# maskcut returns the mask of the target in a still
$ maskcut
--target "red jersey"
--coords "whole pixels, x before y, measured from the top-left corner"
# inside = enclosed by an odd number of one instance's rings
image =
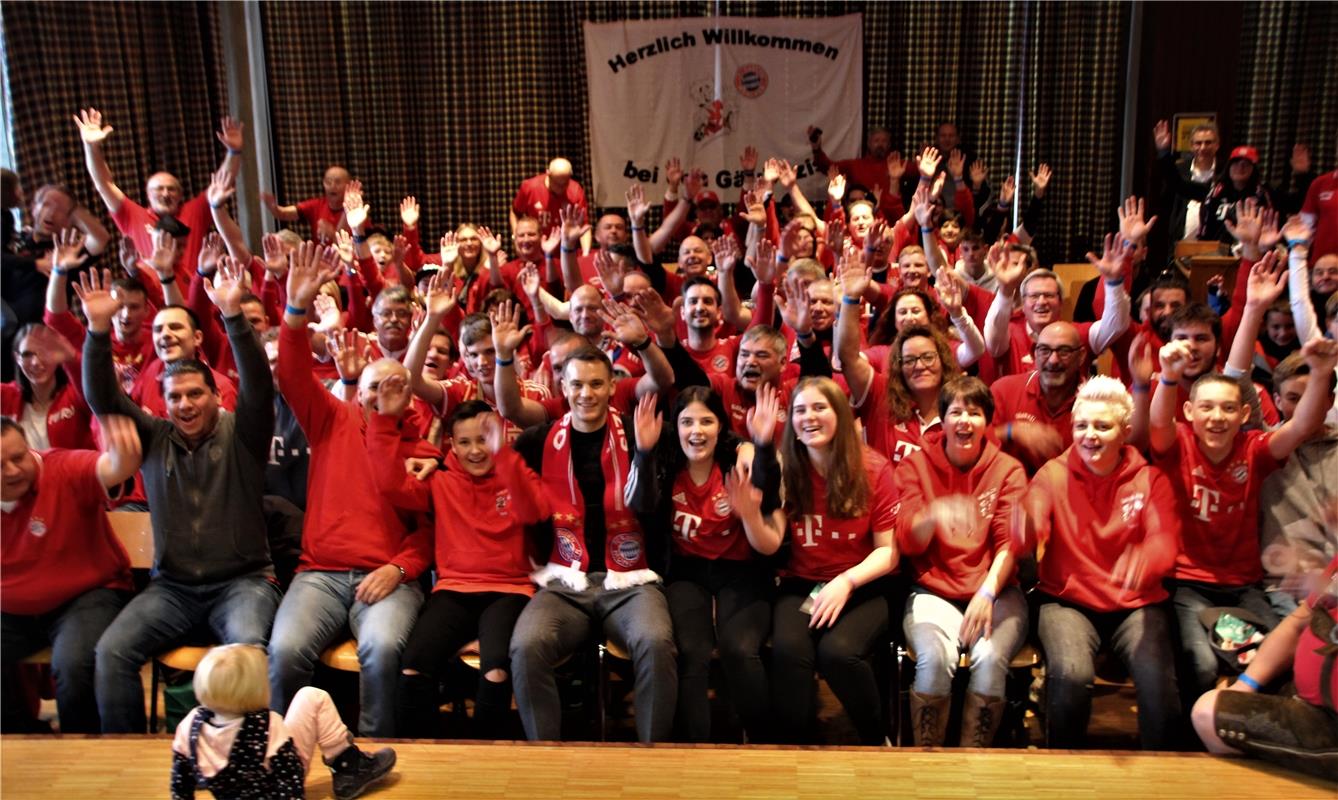
[[[729,415],[731,428],[735,434],[746,441],[751,439],[747,426],[747,412],[757,404],[755,394],[741,388],[736,379],[731,375],[708,374],[711,388],[721,397],[726,411]],[[799,379],[782,376],[777,388],[781,407],[778,413],[778,423],[775,428],[775,441],[779,445],[784,434],[784,428],[788,423],[788,405]]]
[[[1119,466],[1107,477],[1092,474],[1073,447],[1046,463],[1031,481],[1024,502],[1029,510],[1039,509],[1037,537],[1039,591],[1098,612],[1135,609],[1163,601],[1169,596],[1161,581],[1171,570],[1178,550],[1181,524],[1173,483],[1160,469],[1150,465],[1134,447],[1125,445]],[[1131,545],[1141,546],[1146,563],[1143,585],[1127,591],[1110,577],[1118,561]]]
[[[732,336],[727,338],[717,338],[715,347],[705,350],[697,350],[690,345],[686,338],[682,338],[683,347],[688,354],[701,368],[708,376],[715,375],[730,377],[734,375],[740,336]]]
[[[941,421],[938,417],[936,409],[930,409],[934,416],[932,420],[922,420],[918,413],[905,420],[894,419],[888,400],[888,377],[885,372],[875,372],[864,396],[851,403],[862,424],[867,445],[890,460],[895,466],[922,448],[922,439],[928,432],[941,431]]]
[[[706,559],[744,560],[752,557],[753,551],[739,521],[734,515],[719,465],[713,465],[709,478],[701,486],[695,483],[686,468],[680,471],[672,486],[673,517],[672,522],[674,554]]]
[[[93,414],[84,401],[78,385],[79,376],[76,372],[68,383],[55,394],[46,412],[46,433],[49,447],[82,450],[95,450],[97,446],[93,433]],[[21,422],[25,408],[21,389],[16,382],[0,385],[0,413]]]
[[[1240,586],[1260,581],[1263,576],[1260,548],[1258,495],[1264,480],[1283,464],[1268,451],[1273,433],[1255,430],[1238,432],[1229,456],[1215,465],[1204,455],[1190,423],[1178,423],[1176,445],[1165,454],[1156,457],[1156,463],[1173,476],[1183,523],[1183,545],[1172,575],[1178,579],[1230,586]]]
[[[910,558],[910,575],[915,582],[939,596],[951,600],[967,600],[981,587],[997,555],[1010,547],[1014,508],[1026,491],[1026,477],[1021,464],[985,438],[980,459],[970,470],[963,472],[949,462],[944,449],[942,431],[926,435],[924,448],[909,456],[895,472],[894,481],[898,500],[897,519],[897,543],[900,552]],[[953,495],[965,496],[973,502],[977,510],[974,527],[968,536],[946,536],[937,531],[922,547],[911,533],[916,515],[935,499]]]
[[[205,193],[201,193],[183,203],[176,218],[190,229],[175,270],[179,287],[187,285],[197,268],[200,251],[206,234],[213,230],[212,214]],[[159,215],[126,197],[117,211],[110,216],[121,234],[133,240],[142,260],[150,260],[154,249],[152,239],[148,230],[158,223]]]
[[[1072,442],[1072,410],[1074,397],[1070,397],[1057,411],[1051,411],[1040,385],[1039,374],[1033,370],[1024,374],[1013,374],[995,380],[990,386],[995,405],[995,412],[991,424],[998,425],[1021,421],[1040,423],[1049,427],[1059,434],[1066,449]],[[1012,443],[1005,443],[1005,451],[1017,458],[1027,467],[1028,474],[1034,474],[1042,465],[1031,460],[1026,451]]]
[[[332,209],[324,196],[307,199],[298,203],[296,209],[299,216],[309,224],[311,231],[311,239],[318,242],[330,243],[340,227],[349,228],[345,222],[343,207]]]
[[[446,420],[460,404],[472,400],[482,400],[496,411],[496,404],[484,394],[476,380],[465,375],[438,382],[443,392],[443,399],[441,405],[432,411],[441,418]],[[518,379],[522,398],[543,402],[551,397],[550,393],[539,384]],[[507,442],[512,442],[523,430],[509,421],[504,421]]]
[[[1309,260],[1312,265],[1322,256],[1332,253],[1338,253],[1338,169],[1317,177],[1310,185],[1301,210],[1302,214],[1315,216],[1314,235],[1310,249]]]
[[[420,512],[434,511],[435,570],[438,579],[432,591],[501,592],[533,595],[535,588],[529,578],[532,567],[524,527],[550,517],[553,512],[538,477],[509,446],[495,454],[493,471],[478,478],[465,471],[453,452],[447,454],[445,467],[421,482],[406,474],[399,453],[401,420],[376,413],[368,423],[367,446],[379,488],[400,508]]]
[[[853,518],[838,518],[827,513],[828,490],[825,479],[810,467],[809,478],[812,491],[813,511],[807,514],[789,516],[791,547],[790,561],[782,574],[819,582],[830,581],[849,568],[861,562],[875,549],[874,532],[894,531],[896,523],[896,495],[890,462],[878,453],[864,448],[864,467],[869,483],[869,503],[863,514]]]
[[[423,528],[410,534],[384,493],[377,491],[373,468],[367,457],[364,434],[366,423],[361,406],[336,399],[312,374],[312,359],[306,331],[284,325],[281,329],[278,364],[275,373],[278,386],[310,444],[307,511],[303,521],[302,550],[298,571],[315,570],[345,571],[357,569],[373,570],[392,562],[403,569],[410,580],[414,579],[428,566],[430,542]]]
[[[575,179],[569,180],[564,194],[560,195],[551,192],[546,183],[547,175],[542,173],[522,181],[513,200],[511,209],[517,217],[530,216],[548,224],[541,226],[541,235],[546,235],[551,229],[559,224],[559,210],[569,205],[576,206],[588,211],[585,191]]]
[[[38,473],[31,490],[2,515],[0,563],[0,608],[5,614],[34,615],[50,612],[85,592],[100,588],[133,591],[128,554],[110,527],[104,508],[108,498],[95,469],[99,452],[86,450],[52,450],[37,455]]]
[[[1033,350],[1035,343],[1030,333],[1025,317],[1020,312],[1016,312],[1009,322],[1009,349],[995,360],[996,375],[1011,375],[1027,373],[1036,368]],[[1085,352],[1084,359],[1089,362],[1098,354],[1092,353],[1090,332],[1094,322],[1073,323],[1077,331],[1081,345]]]
[[[164,362],[155,360],[145,369],[140,372],[135,384],[129,393],[129,397],[147,413],[163,419],[167,419],[167,408],[162,392],[160,378],[165,366]],[[234,384],[229,378],[211,367],[210,369],[219,393],[221,407],[232,412],[236,407],[237,392]]]
[[[138,341],[132,344],[124,343],[113,331],[111,336],[113,364],[123,391],[130,392],[142,370],[157,359],[153,346],[150,314],[143,327]],[[81,351],[86,333],[85,328],[69,310],[56,315],[46,310],[42,322],[59,333],[74,346],[76,351]]]

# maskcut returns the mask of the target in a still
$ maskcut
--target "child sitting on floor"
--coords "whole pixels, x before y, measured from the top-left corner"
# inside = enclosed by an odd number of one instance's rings
[[[214,648],[203,658],[193,678],[194,692],[201,705],[191,711],[178,726],[173,745],[172,798],[194,797],[196,788],[209,789],[216,798],[303,798],[306,773],[317,744],[333,774],[333,789],[336,800],[348,800],[362,794],[371,784],[388,773],[396,762],[395,752],[388,747],[369,755],[358,748],[326,691],[307,686],[298,691],[285,717],[269,709],[270,694],[267,659],[264,650],[253,645],[233,644]]]

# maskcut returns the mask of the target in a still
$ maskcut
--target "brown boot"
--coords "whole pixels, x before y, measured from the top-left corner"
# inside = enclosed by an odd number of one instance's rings
[[[911,691],[910,696],[910,713],[914,744],[919,747],[942,747],[945,739],[951,702],[951,695],[930,695]]]
[[[982,695],[974,692],[967,692],[963,707],[960,747],[991,747],[1000,725],[1005,702],[1003,698]]]

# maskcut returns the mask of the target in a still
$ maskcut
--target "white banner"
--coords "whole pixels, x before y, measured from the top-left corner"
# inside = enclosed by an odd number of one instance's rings
[[[819,200],[826,177],[815,176],[806,130],[811,125],[822,129],[824,150],[833,158],[857,157],[862,147],[862,14],[829,18],[702,17],[584,25],[589,98],[593,188],[589,198],[594,206],[622,206],[626,187],[636,180],[647,186],[647,198],[656,203],[665,187],[664,163],[678,156],[685,167],[706,170],[708,186],[726,203],[736,202],[742,181],[738,157],[749,144],[759,151],[758,171],[767,158],[785,158],[798,167],[808,197]]]

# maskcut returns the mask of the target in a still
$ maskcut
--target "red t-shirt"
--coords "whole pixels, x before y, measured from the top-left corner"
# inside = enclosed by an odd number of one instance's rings
[[[863,426],[867,445],[897,465],[912,454],[921,449],[923,436],[932,431],[941,430],[941,423],[936,414],[937,409],[930,409],[936,416],[924,427],[918,414],[906,420],[896,420],[892,418],[887,395],[888,375],[881,371],[875,373],[864,397],[856,399],[855,411]]]
[[[985,439],[981,457],[970,470],[963,472],[948,461],[943,444],[943,433],[939,431],[925,436],[926,447],[909,456],[895,472],[894,480],[899,506],[897,512],[897,541],[900,551],[910,558],[910,573],[914,582],[949,600],[967,600],[980,588],[998,554],[1009,548],[1012,538],[1013,510],[1026,490],[1026,477],[1021,464]],[[922,548],[911,532],[916,515],[935,499],[953,495],[963,495],[973,500],[978,511],[970,536],[949,536],[936,532]]]
[[[344,221],[344,211],[342,207],[338,209],[331,209],[325,197],[321,196],[302,201],[296,205],[297,214],[310,225],[311,237],[314,241],[321,242],[331,238]],[[328,231],[323,238],[322,234],[322,221],[328,227]],[[370,219],[367,224],[370,225]]]
[[[864,464],[870,490],[868,506],[862,515],[852,518],[838,518],[827,513],[828,490],[825,479],[810,467],[809,475],[813,502],[813,513],[790,516],[791,556],[783,574],[818,582],[830,581],[847,569],[859,563],[875,549],[874,532],[895,530],[897,494],[893,483],[891,463],[879,454],[865,447]]]
[[[742,389],[735,378],[731,375],[708,374],[711,388],[719,395],[730,418],[731,430],[743,440],[748,440],[752,437],[747,428],[747,412],[757,404],[755,395]],[[774,441],[779,445],[782,439],[785,427],[788,423],[788,405],[798,380],[782,376],[778,389],[781,407],[778,414],[778,423],[775,428]]]
[[[734,515],[719,465],[714,465],[707,481],[699,487],[692,479],[687,469],[681,470],[672,487],[673,519],[673,549],[676,554],[706,559],[744,560],[751,557],[753,552],[740,523]]]
[[[133,590],[128,554],[110,527],[105,511],[107,496],[95,469],[99,452],[86,450],[51,450],[37,455],[39,472],[33,488],[19,500],[13,511],[2,514],[0,561],[0,608],[5,614],[34,615],[50,612],[80,595],[97,588]]]
[[[176,267],[178,286],[186,286],[197,269],[199,255],[204,238],[213,228],[211,211],[205,193],[201,193],[183,203],[177,216],[178,220],[190,229],[180,258]],[[110,216],[120,232],[134,242],[141,258],[150,260],[154,249],[151,235],[146,228],[154,226],[159,218],[158,214],[127,198],[123,200],[119,210]]]
[[[998,379],[990,385],[995,404],[995,411],[992,424],[997,425],[1020,421],[1035,422],[1046,425],[1060,434],[1065,449],[1072,443],[1072,397],[1056,412],[1051,411],[1041,388],[1039,374],[1033,370],[1024,374],[1009,375]],[[1044,464],[1033,461],[1025,450],[1010,443],[1005,443],[1004,450],[1018,459],[1027,467],[1028,474],[1033,474]]]
[[[1183,517],[1183,544],[1173,572],[1174,578],[1228,586],[1240,586],[1257,582],[1263,578],[1260,550],[1258,494],[1264,480],[1282,465],[1268,450],[1273,433],[1256,430],[1239,432],[1229,455],[1220,464],[1213,464],[1203,453],[1190,424],[1178,423],[1176,447],[1155,459],[1174,479]]]
[[[995,360],[996,374],[1009,375],[1028,373],[1036,368],[1033,351],[1035,343],[1031,337],[1025,317],[1018,313],[1009,320],[1009,350]],[[1089,362],[1096,355],[1091,350],[1090,331],[1095,322],[1073,323],[1078,333],[1081,345],[1085,352],[1084,359]]]
[[[686,339],[682,340],[683,346],[687,353],[701,368],[708,376],[715,375],[729,377],[734,375],[740,337],[734,336],[725,338],[717,338],[716,345],[711,349],[699,351],[689,345]]]
[[[152,416],[167,419],[167,410],[160,381],[160,377],[165,367],[164,363],[155,359],[148,367],[140,372],[135,384],[129,393],[130,399]],[[220,404],[225,410],[233,411],[236,407],[237,392],[234,384],[229,378],[216,370],[210,368],[220,396]]]
[[[609,408],[612,413],[632,414],[638,402],[636,391],[639,378],[621,377],[615,379],[614,390],[610,400]],[[556,420],[560,418],[570,410],[565,395],[545,397],[539,400],[550,420]]]
[[[46,412],[47,439],[51,448],[65,448],[91,450],[97,447],[93,432],[93,414],[83,399],[78,382],[79,376],[77,368],[73,379],[57,392]],[[25,406],[21,389],[16,381],[0,385],[0,413],[21,422]]]
[[[513,200],[512,211],[518,216],[529,216],[542,220],[547,213],[547,225],[542,227],[541,234],[545,234],[559,223],[559,210],[568,205],[579,206],[583,211],[587,209],[586,195],[579,183],[573,179],[569,180],[564,195],[553,194],[546,184],[546,174],[541,173],[522,182]]]
[[[1338,169],[1316,178],[1310,185],[1301,212],[1316,216],[1314,235],[1310,250],[1310,262],[1312,266],[1321,256],[1338,252]]]
[[[460,404],[472,400],[482,400],[496,411],[496,406],[480,389],[477,381],[467,375],[463,375],[437,382],[443,391],[443,400],[441,406],[432,410],[443,419],[447,419]],[[521,397],[541,402],[550,398],[550,393],[541,385],[528,381],[519,381]],[[504,427],[507,442],[512,442],[524,430],[509,421],[504,420]],[[445,438],[449,438],[448,430]]]

